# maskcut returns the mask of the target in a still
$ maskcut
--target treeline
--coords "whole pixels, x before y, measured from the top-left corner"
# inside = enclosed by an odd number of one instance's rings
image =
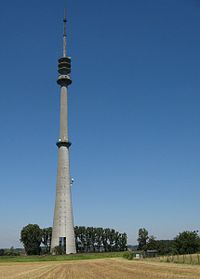
[[[127,235],[124,233],[119,233],[119,232],[112,229],[107,228],[105,229],[101,228],[87,227],[82,226],[78,227],[75,227],[75,231],[76,243],[77,252],[101,252],[103,251],[107,252],[118,251],[123,251],[127,250]]]
[[[105,228],[97,228],[91,227],[78,226],[74,227],[77,252],[83,253],[88,252],[104,252],[119,251],[123,251],[127,250],[127,235],[124,233],[119,233],[119,232],[109,228],[103,229]],[[42,229],[36,224],[30,224],[26,226],[21,230],[21,237],[20,241],[23,243],[26,254],[31,255],[47,254],[50,253],[51,242],[52,234],[52,227]],[[56,250],[62,252],[58,246]]]
[[[20,254],[21,249],[15,249],[13,246],[9,249],[0,249],[0,256],[19,256]]]
[[[200,237],[198,233],[198,231],[185,231],[178,234],[174,239],[170,240],[156,240],[156,236],[150,236],[149,237],[148,232],[145,228],[140,228],[138,234],[138,250],[142,250],[146,252],[149,251],[155,250],[160,255],[191,254],[196,253],[200,251]]]

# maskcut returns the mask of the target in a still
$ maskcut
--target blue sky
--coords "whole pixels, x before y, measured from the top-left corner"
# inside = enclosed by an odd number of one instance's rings
[[[200,108],[200,2],[196,0],[147,0],[55,1],[38,1],[0,1],[0,32],[1,36],[0,55],[0,70],[1,74],[0,93],[0,125],[1,129],[0,160],[0,247],[20,246],[19,235],[21,228],[29,223],[36,223],[43,227],[52,226],[54,204],[57,161],[57,148],[55,144],[59,134],[59,88],[56,83],[57,73],[57,59],[62,55],[62,19],[64,6],[68,7],[68,48],[72,61],[72,75],[73,83],[69,90],[69,128],[70,138],[73,144],[70,151],[71,161],[71,173],[74,180],[73,193],[74,216],[76,225],[111,227],[128,234],[129,243],[135,244],[139,227],[144,227],[159,239],[172,238],[181,231],[200,229],[199,217],[200,213],[200,171]]]

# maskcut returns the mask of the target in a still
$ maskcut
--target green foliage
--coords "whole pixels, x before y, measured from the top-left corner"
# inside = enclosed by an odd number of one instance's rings
[[[4,256],[5,254],[5,250],[4,249],[0,249],[0,256]]]
[[[4,255],[7,256],[18,256],[21,254],[15,250],[13,246],[9,249],[5,249],[4,251]]]
[[[75,235],[77,252],[81,253],[94,252],[103,252],[126,251],[127,249],[127,235],[124,233],[119,233],[113,229],[105,228],[107,229],[90,227],[79,226],[74,228],[75,232]],[[40,243],[44,245],[43,253],[46,254],[50,253],[51,242],[52,232],[52,227],[48,228],[40,229],[38,225],[29,224],[21,230],[21,242],[23,242],[25,250],[28,255],[37,255],[41,253]],[[56,247],[54,253],[57,255],[61,255],[65,253],[61,247]]]
[[[50,253],[51,242],[52,234],[52,227],[48,227],[50,228],[45,228],[41,230],[42,234],[42,243],[45,247],[44,252],[46,254]]]
[[[176,250],[175,248],[174,241],[172,240],[155,240],[157,239],[153,236],[150,236],[148,240],[145,248],[147,249],[145,250],[157,250],[159,254],[159,255],[176,254]]]
[[[123,251],[127,250],[127,235],[124,233],[122,234],[118,232],[113,229],[106,228],[106,229],[101,228],[87,227],[79,226],[81,227],[75,227],[75,232],[76,244],[77,252],[100,252],[104,251],[106,252],[119,251]]]
[[[145,250],[147,249],[146,244],[147,246],[147,240],[149,239],[148,235],[148,231],[144,228],[140,228],[138,234],[138,240],[137,238],[138,244],[138,250]]]
[[[53,252],[52,250],[53,255],[64,255],[65,254],[65,250],[64,252],[63,247],[59,246],[55,246],[57,247],[54,247]]]
[[[157,251],[159,255],[165,255],[170,254],[170,255],[178,253],[177,252],[177,250],[175,246],[174,240],[156,240],[156,237],[154,236],[148,236],[148,232],[145,228],[139,230],[139,234],[138,241],[139,242],[138,249],[139,250],[147,251],[148,250],[157,250]]]
[[[161,255],[169,255],[176,254],[177,252],[175,247],[174,240],[154,240],[150,237],[147,244],[147,250],[157,250],[160,256]]]
[[[190,254],[195,253],[200,250],[200,238],[197,231],[184,231],[175,237],[174,242],[175,247],[177,251],[177,253],[182,254]]]
[[[134,259],[133,258],[133,252],[129,251],[128,251],[123,254],[123,258],[130,260]]]
[[[156,240],[155,237],[151,236],[148,239],[146,245],[142,248],[145,250],[157,250],[160,256],[161,255],[166,255],[187,254],[192,254],[198,252],[200,249],[200,238],[197,231],[184,231],[175,237],[174,240]]]
[[[150,236],[148,239],[147,244],[146,242],[145,249],[148,250],[158,250],[158,241],[155,240],[157,239],[153,236]]]
[[[28,255],[39,255],[41,250],[40,245],[42,241],[42,231],[38,225],[36,224],[29,224],[22,229],[21,233],[21,237],[20,241],[23,243],[25,250]]]
[[[157,243],[158,244],[158,248],[157,249],[160,255],[170,255],[175,254],[177,253],[176,248],[174,242],[174,240],[158,240]]]
[[[54,261],[64,261],[79,260],[98,259],[111,258],[122,257],[122,256],[124,252],[108,252],[106,253],[85,253],[81,254],[65,255],[58,255],[34,256],[28,256],[8,257],[0,257],[0,262],[35,262]]]

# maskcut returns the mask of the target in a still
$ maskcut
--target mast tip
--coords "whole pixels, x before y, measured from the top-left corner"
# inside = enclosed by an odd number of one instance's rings
[[[66,22],[67,22],[66,13],[66,8],[64,8],[64,16],[63,21]]]
[[[67,53],[66,55],[67,49],[66,35],[67,36],[66,32],[67,34],[66,29],[67,22],[66,15],[66,7],[64,10],[64,20],[63,18],[64,26],[63,41],[63,57],[66,57]]]

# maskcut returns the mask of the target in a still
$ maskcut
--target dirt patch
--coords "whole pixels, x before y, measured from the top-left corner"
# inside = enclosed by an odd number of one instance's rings
[[[26,263],[0,263],[0,279],[134,279],[196,279],[200,279],[200,267],[198,266],[181,265],[138,261],[129,261],[121,259],[102,259],[98,260],[86,260],[82,261],[60,262]]]

